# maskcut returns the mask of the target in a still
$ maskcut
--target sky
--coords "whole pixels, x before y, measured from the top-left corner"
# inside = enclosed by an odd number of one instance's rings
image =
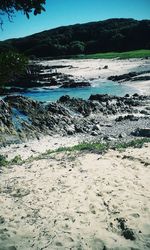
[[[13,17],[13,22],[9,22],[6,16],[3,17],[4,22],[3,29],[0,30],[0,40],[3,40],[11,38],[16,38],[25,36],[33,34],[41,31],[46,30],[57,27],[62,26],[79,23],[84,23],[94,21],[98,21],[107,19],[112,18],[133,18],[139,20],[146,19],[150,19],[150,0],[47,0],[45,6],[46,12],[43,13],[37,16],[31,15],[29,20],[21,13],[16,13],[14,19]]]

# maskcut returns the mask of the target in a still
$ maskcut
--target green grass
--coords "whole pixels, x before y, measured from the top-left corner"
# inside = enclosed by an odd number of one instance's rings
[[[96,142],[84,142],[82,143],[81,143],[77,145],[75,145],[71,147],[61,147],[55,150],[48,150],[44,153],[43,153],[38,156],[34,157],[30,157],[28,160],[30,161],[42,159],[46,158],[51,155],[55,153],[68,152],[78,152],[76,151],[81,152],[81,151],[92,152],[103,152],[107,150],[108,150],[108,144],[104,143]]]
[[[5,156],[1,155],[0,156],[0,168],[2,166],[6,166],[8,163],[8,161],[7,161]]]
[[[88,152],[99,153],[103,153],[108,151],[108,149],[121,150],[123,150],[130,147],[136,148],[140,148],[142,147],[144,143],[150,143],[150,139],[148,138],[140,138],[127,142],[119,143],[117,142],[116,144],[112,146],[111,144],[99,142],[84,142],[74,146],[70,147],[61,147],[55,150],[48,150],[44,153],[43,153],[38,156],[32,156],[30,157],[25,161],[21,159],[20,155],[16,156],[11,160],[9,161],[2,155],[0,155],[0,167],[3,166],[17,165],[25,163],[29,163],[35,160],[45,159],[50,157],[51,155],[55,153],[68,152]]]
[[[143,139],[138,139],[134,140],[124,143],[117,143],[114,147],[114,149],[118,150],[122,149],[125,149],[131,147],[136,148],[140,148],[142,147],[144,143],[150,143],[150,139],[148,138],[141,138]]]
[[[141,58],[150,57],[150,50],[134,50],[136,51],[120,52],[114,52],[100,53],[85,55],[78,55],[71,57],[74,59],[111,59],[115,58],[122,59],[137,58]]]
[[[136,148],[140,148],[142,147],[144,143],[150,143],[150,139],[148,138],[140,138],[142,139],[137,139],[127,142],[118,143],[118,142],[113,145],[107,143],[95,142],[84,142],[74,146],[70,147],[61,147],[55,150],[48,150],[44,153],[34,158],[34,156],[32,159],[36,160],[45,158],[49,156],[54,153],[67,152],[86,152],[101,153],[105,152],[109,149],[119,150],[123,150],[130,147]]]
[[[5,156],[1,155],[0,156],[0,167],[4,166],[2,167],[12,165],[24,164],[22,163],[26,162],[22,160],[20,155],[16,156],[12,159],[11,160],[7,160],[7,158]]]
[[[104,143],[96,142],[92,143],[94,142],[86,143],[88,142],[83,142],[83,143],[70,147],[65,147],[59,148],[54,152],[59,152],[70,151],[70,152],[77,151],[94,151],[92,150],[97,151],[103,151],[107,149],[108,149],[108,144]]]

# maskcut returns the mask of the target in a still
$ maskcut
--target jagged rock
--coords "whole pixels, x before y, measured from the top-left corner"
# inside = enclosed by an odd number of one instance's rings
[[[98,133],[96,131],[92,131],[91,134],[93,136],[98,136]]]
[[[109,121],[109,115],[111,115],[112,123],[115,122],[124,121],[120,124],[115,123],[116,129],[117,130],[117,126],[125,126],[126,123],[130,124],[130,121],[134,121],[145,119],[144,121],[148,120],[150,97],[136,94],[132,96],[119,97],[106,95],[100,95],[91,95],[87,101],[80,98],[72,98],[68,96],[63,96],[55,103],[51,103],[47,104],[35,101],[23,96],[9,96],[0,101],[0,145],[4,145],[6,141],[15,142],[25,141],[29,138],[37,138],[41,134],[68,134],[72,135],[75,133],[79,133],[90,134],[94,131],[93,135],[99,135],[101,132],[101,127],[99,124],[103,123],[103,119]],[[121,130],[112,132],[116,138],[122,138],[126,137]],[[103,126],[102,132],[104,134],[103,129],[106,130],[108,126]],[[144,115],[139,117],[140,112]],[[116,118],[115,114],[119,116]],[[130,125],[134,125],[134,122]]]
[[[59,88],[80,88],[85,87],[89,87],[92,85],[88,82],[77,82],[71,81],[66,83],[65,83]]]
[[[125,98],[129,98],[130,96],[131,95],[127,94],[126,93]]]
[[[130,72],[126,74],[112,76],[108,77],[108,80],[116,81],[118,82],[122,82],[132,80],[130,81],[143,80],[149,80],[150,78],[149,76],[145,76],[137,77],[137,76],[147,73],[149,73],[150,71],[141,71],[139,72]]]
[[[134,98],[138,98],[140,96],[138,95],[140,94],[136,93],[132,95]]]
[[[92,128],[93,131],[98,130],[100,130],[100,128],[101,130],[100,125],[96,124],[94,124]]]
[[[139,128],[135,130],[132,134],[136,136],[145,137],[150,137],[150,128]]]
[[[124,116],[120,116],[115,119],[115,121],[119,122],[125,120],[136,121],[140,118],[138,117],[133,116],[135,115],[126,115]]]
[[[52,103],[50,104],[49,104],[46,106],[47,110],[51,112],[51,113],[65,115],[66,116],[70,116],[70,115],[69,111],[65,109],[65,108],[61,106],[57,103]]]
[[[97,94],[95,95],[91,95],[89,98],[89,100],[93,101],[94,100],[101,102],[105,102],[113,99],[114,97],[115,96],[111,96],[107,94]]]
[[[71,99],[69,95],[64,95],[66,96],[61,96],[59,100],[61,102],[66,102],[71,100],[69,99]]]
[[[146,115],[150,115],[150,112],[146,110],[141,110],[140,113]]]

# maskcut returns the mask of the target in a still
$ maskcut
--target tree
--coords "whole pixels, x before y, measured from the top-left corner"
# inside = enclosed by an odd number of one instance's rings
[[[80,54],[84,53],[85,46],[84,42],[78,41],[74,41],[70,43],[69,48],[70,54]]]
[[[0,86],[4,86],[8,84],[10,82],[14,80],[21,75],[26,71],[28,62],[27,58],[20,54],[12,51],[9,51],[5,52],[1,52],[0,55]],[[43,11],[45,11],[44,7],[43,6],[46,2],[46,0],[4,0],[0,1],[0,22],[1,28],[3,24],[3,20],[2,16],[7,15],[9,20],[11,21],[13,19],[15,12],[21,11],[24,14],[29,18],[30,13],[34,12],[32,13],[35,15],[39,14]]]
[[[4,0],[0,1],[0,23],[2,26],[3,22],[2,16],[7,15],[10,21],[12,20],[15,13],[16,12],[20,11],[28,17],[26,18],[29,18],[29,14],[33,12],[35,16],[36,15],[39,14],[43,11],[45,11],[44,7],[43,6],[46,2],[46,0]]]
[[[22,75],[26,71],[28,63],[28,61],[26,57],[20,54],[15,52],[10,51],[8,52],[4,52],[0,54],[0,86],[2,86],[2,87],[6,85],[11,81],[15,80],[18,76]]]

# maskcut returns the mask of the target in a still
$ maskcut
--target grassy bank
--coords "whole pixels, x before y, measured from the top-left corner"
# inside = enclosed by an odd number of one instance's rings
[[[143,58],[150,57],[150,50],[134,50],[136,51],[120,52],[114,52],[100,53],[85,55],[78,55],[71,57],[74,59],[111,59],[115,58],[122,59],[139,58]]]
[[[34,160],[38,160],[42,159],[49,158],[49,156],[55,153],[66,152],[86,152],[99,153],[103,153],[108,151],[108,149],[119,150],[123,150],[130,147],[136,148],[140,148],[142,147],[144,143],[150,143],[150,139],[148,138],[138,138],[140,139],[131,140],[133,141],[118,143],[117,141],[112,147],[111,143],[93,142],[84,142],[74,146],[70,147],[61,147],[55,150],[47,150],[46,152],[34,157],[34,156],[29,157],[27,160],[22,160],[20,155],[14,157],[12,160],[8,161],[5,156],[1,155],[0,156],[0,167],[15,165],[20,165],[20,164],[32,162]]]

